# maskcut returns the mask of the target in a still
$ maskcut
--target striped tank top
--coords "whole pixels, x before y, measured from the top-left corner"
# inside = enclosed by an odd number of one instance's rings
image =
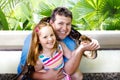
[[[45,70],[53,69],[56,70],[60,69],[64,67],[63,54],[62,46],[59,44],[58,47],[58,49],[54,52],[52,57],[48,57],[43,54],[40,55],[39,58],[43,64]]]

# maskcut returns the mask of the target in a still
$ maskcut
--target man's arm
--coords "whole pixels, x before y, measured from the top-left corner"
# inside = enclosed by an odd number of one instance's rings
[[[19,75],[22,70],[22,66],[24,66],[26,61],[29,49],[30,42],[31,38],[31,34],[29,34],[26,38],[24,42],[24,45],[22,49],[22,52],[19,64],[17,69],[18,73]]]
[[[66,76],[63,74],[63,70],[62,69],[60,70],[55,70],[51,69],[46,72],[34,72],[32,75],[32,79],[39,80],[37,79],[42,80],[60,80],[64,77]]]

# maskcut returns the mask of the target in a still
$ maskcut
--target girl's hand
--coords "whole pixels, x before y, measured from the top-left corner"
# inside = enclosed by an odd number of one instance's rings
[[[84,42],[85,41],[81,42],[81,44],[80,45],[83,50],[83,51],[87,51],[96,50],[100,48],[100,46],[97,40],[93,39],[92,38],[92,42],[88,43]]]
[[[96,50],[100,48],[100,46],[97,40],[96,39],[92,39],[92,42],[90,43],[91,47],[90,49],[92,50]]]
[[[47,71],[46,74],[47,76],[45,77],[49,77],[48,80],[62,80],[65,76],[63,73],[63,69],[57,70],[58,71],[51,69]]]
[[[93,39],[92,38],[92,42],[89,43],[83,42],[81,44],[83,47],[84,52],[83,55],[88,58],[93,59],[95,59],[97,56],[97,49],[101,47],[100,46],[97,40]]]

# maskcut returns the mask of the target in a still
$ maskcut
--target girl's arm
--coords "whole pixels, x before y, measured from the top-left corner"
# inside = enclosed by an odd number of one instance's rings
[[[39,60],[38,60],[36,65],[34,66],[35,70],[35,72],[33,72],[32,77],[32,79],[39,80],[59,80],[60,79],[61,80],[64,76],[61,70],[58,70],[56,71],[52,69],[47,70],[47,71],[43,69],[43,65],[41,61]]]
[[[66,73],[71,75],[72,74],[78,69],[82,56],[82,55],[84,51],[84,49],[82,45],[79,46],[76,50],[72,51],[69,50],[66,45],[62,42],[59,43],[63,46],[62,47],[64,56],[68,59],[69,59],[65,64],[64,69]]]
[[[43,70],[43,66],[42,62],[39,61],[41,60],[38,60],[36,65],[34,66],[35,70],[35,72],[33,72],[31,77],[33,78],[31,79],[40,80],[61,80],[64,76],[62,72],[62,70],[57,70],[57,71],[52,69],[48,70],[47,71]]]
[[[84,51],[83,47],[82,46],[81,44],[76,50],[72,51],[69,50],[66,45],[62,42],[59,43],[62,45],[62,48],[64,52],[63,52],[65,57],[69,59],[65,64],[64,69],[67,74],[71,75],[78,69],[82,56],[82,55]]]
[[[70,75],[72,75],[78,68],[80,64],[81,59],[84,52],[84,49],[82,45],[80,45],[77,49],[72,52],[72,57],[65,63],[65,67],[64,68],[67,74],[68,73]]]
[[[32,77],[33,80],[35,79],[36,80],[60,80],[64,78],[65,76],[63,73],[63,69],[59,70],[55,70],[51,69],[46,72],[33,72]]]
[[[87,51],[92,50],[94,50],[99,48],[99,46],[93,42],[89,43],[91,44],[80,44],[77,49],[75,49],[72,53],[72,57],[65,63],[65,67],[64,68],[67,74],[68,73],[70,75],[72,75],[78,68],[83,54],[85,50],[89,50]]]

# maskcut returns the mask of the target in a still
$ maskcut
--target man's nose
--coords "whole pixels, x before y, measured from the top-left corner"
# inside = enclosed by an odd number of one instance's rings
[[[63,28],[63,30],[66,30],[67,29],[67,25],[64,25]]]

